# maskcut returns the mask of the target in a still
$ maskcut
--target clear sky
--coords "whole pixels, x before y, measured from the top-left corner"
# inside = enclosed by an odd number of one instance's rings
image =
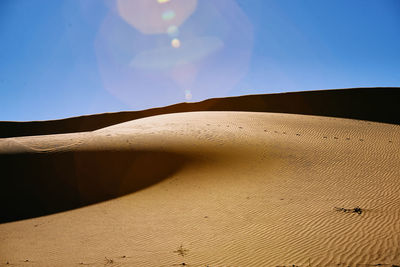
[[[382,86],[400,86],[400,0],[148,0],[0,0],[0,120],[36,120],[55,119],[81,115],[126,110],[138,110],[188,101],[197,101],[215,97],[335,88]]]

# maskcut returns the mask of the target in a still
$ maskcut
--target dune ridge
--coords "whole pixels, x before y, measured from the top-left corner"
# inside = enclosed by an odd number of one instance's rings
[[[106,159],[100,161],[100,165],[106,162],[114,151],[160,151],[183,157],[182,164],[156,181],[131,192],[118,192],[112,199],[69,211],[0,225],[0,256],[16,266],[29,263],[41,266],[210,266],[394,266],[400,264],[400,195],[400,169],[399,165],[400,125],[316,116],[254,112],[191,112],[163,115],[139,119],[115,125],[92,132],[50,136],[22,137],[0,139],[0,154],[24,155],[28,153],[36,155],[52,155],[61,151],[104,151]],[[163,157],[151,164],[135,166],[139,173],[142,167],[150,172],[164,161]],[[358,206],[363,210],[361,214],[338,211],[334,207],[351,209]],[[146,178],[139,175],[130,178],[139,181]],[[46,173],[47,167],[34,170]],[[72,139],[73,147],[64,146]],[[48,179],[58,179],[49,173]],[[86,160],[96,162],[90,155]],[[123,158],[130,158],[129,154],[124,154]],[[109,175],[108,182],[115,178]],[[0,266],[6,266],[4,259]]]
[[[400,96],[400,88],[380,87],[378,88],[357,88],[313,91],[295,92],[259,95],[252,95],[210,99],[196,103],[182,103],[160,108],[137,111],[120,112],[99,114],[76,117],[58,120],[23,122],[0,121],[0,138],[10,137],[40,135],[81,132],[92,131],[120,123],[146,117],[171,113],[201,111],[242,111],[287,113],[347,118],[389,123],[400,124],[400,112],[397,107]]]

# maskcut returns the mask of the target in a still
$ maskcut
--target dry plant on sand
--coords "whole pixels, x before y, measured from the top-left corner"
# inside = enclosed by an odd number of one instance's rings
[[[344,208],[334,207],[334,210],[337,211],[341,211],[347,213],[353,213],[362,214],[364,210],[357,206],[358,207],[356,207],[352,209],[348,209]]]
[[[179,245],[181,246],[175,251],[173,252],[176,253],[177,253],[183,257],[187,254],[189,250],[183,248],[183,245]]]

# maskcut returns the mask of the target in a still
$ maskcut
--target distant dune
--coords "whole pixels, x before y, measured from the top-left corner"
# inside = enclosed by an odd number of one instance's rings
[[[103,114],[45,122],[4,122],[1,127],[3,135],[16,137],[0,138],[0,266],[196,266],[211,267],[284,266],[288,267],[333,266],[345,267],[400,266],[400,129],[397,103],[399,89],[350,89],[239,97],[208,100],[200,103],[182,104],[144,111]]]
[[[349,89],[323,90],[259,95],[253,95],[210,99],[196,103],[182,103],[165,107],[139,111],[133,111],[99,114],[76,117],[58,120],[23,122],[0,122],[0,137],[9,137],[69,133],[91,131],[116,124],[141,118],[158,115],[181,112],[202,111],[242,111],[287,113],[347,118],[389,123],[400,124],[400,111],[398,104],[400,97],[400,88],[353,88]]]

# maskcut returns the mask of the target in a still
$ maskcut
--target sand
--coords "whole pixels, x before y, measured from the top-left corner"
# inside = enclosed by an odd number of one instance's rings
[[[118,124],[91,132],[8,138],[0,139],[1,185],[0,266],[278,266],[385,266],[400,265],[400,137],[400,125],[318,116],[256,112],[189,112],[154,116]],[[361,214],[351,212],[354,207],[361,207]],[[339,208],[350,209],[346,213]]]

